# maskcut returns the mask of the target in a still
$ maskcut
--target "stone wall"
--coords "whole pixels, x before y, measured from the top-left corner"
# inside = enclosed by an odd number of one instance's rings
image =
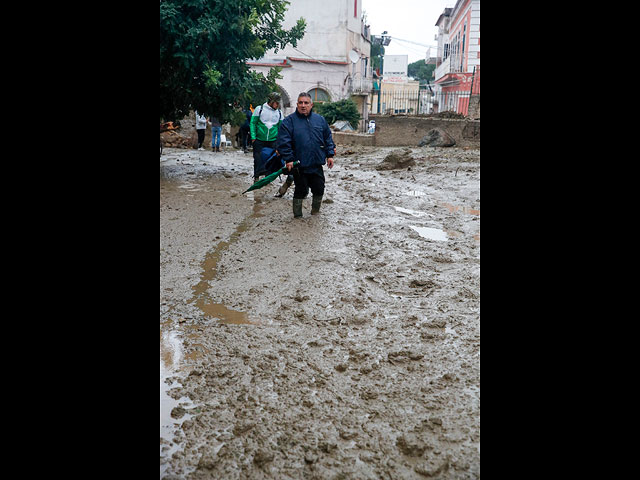
[[[439,129],[445,132],[456,141],[456,147],[480,147],[480,121],[464,119],[446,119],[430,117],[408,116],[398,116],[376,115],[369,118],[376,121],[375,146],[417,146],[425,135],[432,129]]]
[[[370,120],[376,120],[376,131],[374,135],[348,133],[344,132],[333,132],[334,141],[338,144],[347,145],[401,146],[417,146],[430,130],[437,129],[444,131],[455,140],[458,147],[480,147],[480,121],[465,119],[448,119],[429,117],[390,115],[371,115]]]
[[[334,131],[332,135],[334,142],[339,145],[354,145],[371,146],[375,145],[375,139],[374,135],[353,133],[344,132],[340,132]]]

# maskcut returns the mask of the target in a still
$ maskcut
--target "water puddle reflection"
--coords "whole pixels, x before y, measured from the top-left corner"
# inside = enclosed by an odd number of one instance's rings
[[[472,209],[468,207],[461,206],[457,206],[447,203],[441,203],[440,205],[446,208],[452,213],[461,212],[465,214],[474,215],[480,216],[480,210],[478,209]]]
[[[255,197],[252,214],[247,217],[241,222],[233,233],[228,241],[222,241],[210,252],[206,255],[204,260],[201,265],[202,269],[201,280],[196,286],[192,287],[194,295],[191,301],[199,308],[206,317],[217,319],[221,324],[244,325],[260,325],[250,320],[247,313],[233,310],[223,304],[214,302],[209,293],[210,283],[217,277],[217,266],[224,251],[228,249],[231,245],[239,239],[241,234],[247,230],[252,220],[261,216],[262,198]]]
[[[257,323],[250,321],[247,313],[233,310],[222,304],[208,303],[204,300],[200,300],[196,302],[196,305],[207,317],[219,319],[219,323],[225,324],[244,325],[257,325]]]
[[[425,212],[417,211],[400,207],[394,207],[394,209],[398,212],[407,214],[416,217],[421,217],[428,216],[433,217],[433,215]]]
[[[160,339],[160,456],[161,460],[160,467],[161,476],[168,467],[168,460],[181,446],[175,439],[175,434],[184,421],[193,417],[187,413],[173,417],[172,412],[177,409],[187,410],[194,407],[189,398],[183,397],[176,400],[170,395],[170,391],[180,385],[176,378],[183,366],[184,359],[183,344],[177,332],[164,330],[161,324]]]
[[[423,191],[413,190],[415,191],[411,191],[404,193],[407,195],[417,197],[426,196],[426,193],[422,192]]]
[[[417,232],[420,236],[424,238],[429,240],[440,241],[449,241],[449,235],[444,231],[439,229],[426,227],[420,227],[410,226],[410,228]]]

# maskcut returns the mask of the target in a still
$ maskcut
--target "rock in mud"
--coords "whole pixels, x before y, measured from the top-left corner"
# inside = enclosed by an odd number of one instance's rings
[[[274,453],[270,451],[264,450],[258,450],[254,456],[253,462],[259,467],[271,462],[274,460]]]
[[[175,419],[179,419],[183,417],[186,413],[185,409],[182,407],[178,406],[171,410],[171,417]]]
[[[451,136],[444,131],[439,129],[431,129],[422,139],[418,145],[420,147],[428,146],[435,147],[450,147],[455,146],[456,142]]]
[[[335,366],[335,370],[341,373],[345,372],[348,368],[348,365],[342,363]]]
[[[414,471],[419,474],[425,477],[430,478],[438,477],[443,473],[449,470],[449,463],[448,458],[439,464],[433,461],[428,462],[419,464],[414,467]]]
[[[405,169],[415,165],[415,159],[411,155],[411,149],[404,149],[400,152],[393,152],[385,157],[381,164],[376,167],[377,170],[390,170]]]
[[[407,433],[398,437],[396,441],[396,445],[401,452],[405,455],[413,457],[422,457],[427,449],[427,445],[416,435],[412,433]]]

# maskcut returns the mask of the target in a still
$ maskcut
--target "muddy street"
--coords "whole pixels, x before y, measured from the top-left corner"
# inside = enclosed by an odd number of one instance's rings
[[[252,156],[230,148],[222,153],[166,148],[160,159],[160,477],[167,479],[477,479],[480,469],[480,149],[338,146],[335,168],[325,169],[326,191],[320,215],[310,216],[311,198],[305,200],[302,219],[292,218],[293,187],[281,198],[274,197],[281,181],[242,195],[252,182]]]

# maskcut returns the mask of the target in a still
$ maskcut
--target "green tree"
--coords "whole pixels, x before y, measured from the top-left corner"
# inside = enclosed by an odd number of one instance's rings
[[[382,73],[381,68],[382,67],[381,62],[381,57],[384,56],[385,51],[384,47],[379,43],[373,42],[371,46],[371,51],[370,55],[372,62],[372,66],[373,70],[380,69],[380,73]]]
[[[361,118],[356,104],[350,99],[346,99],[335,102],[327,102],[314,104],[314,111],[325,118],[330,125],[339,120],[346,120],[357,130]]]
[[[408,76],[412,77],[417,80],[419,80],[421,85],[426,84],[428,80],[433,80],[434,75],[435,65],[433,64],[426,64],[424,60],[420,60],[415,62],[408,65]]]
[[[289,31],[282,28],[285,13],[290,2],[286,0],[160,0],[160,120],[178,120],[193,110],[216,116],[223,122],[238,120],[238,110],[258,101],[265,101],[268,92],[276,89],[276,80],[280,78],[279,69],[272,69],[266,77],[260,73],[250,71],[245,61],[261,58],[266,51],[273,48],[276,52],[289,44],[295,46],[304,35],[306,23],[301,17]]]

